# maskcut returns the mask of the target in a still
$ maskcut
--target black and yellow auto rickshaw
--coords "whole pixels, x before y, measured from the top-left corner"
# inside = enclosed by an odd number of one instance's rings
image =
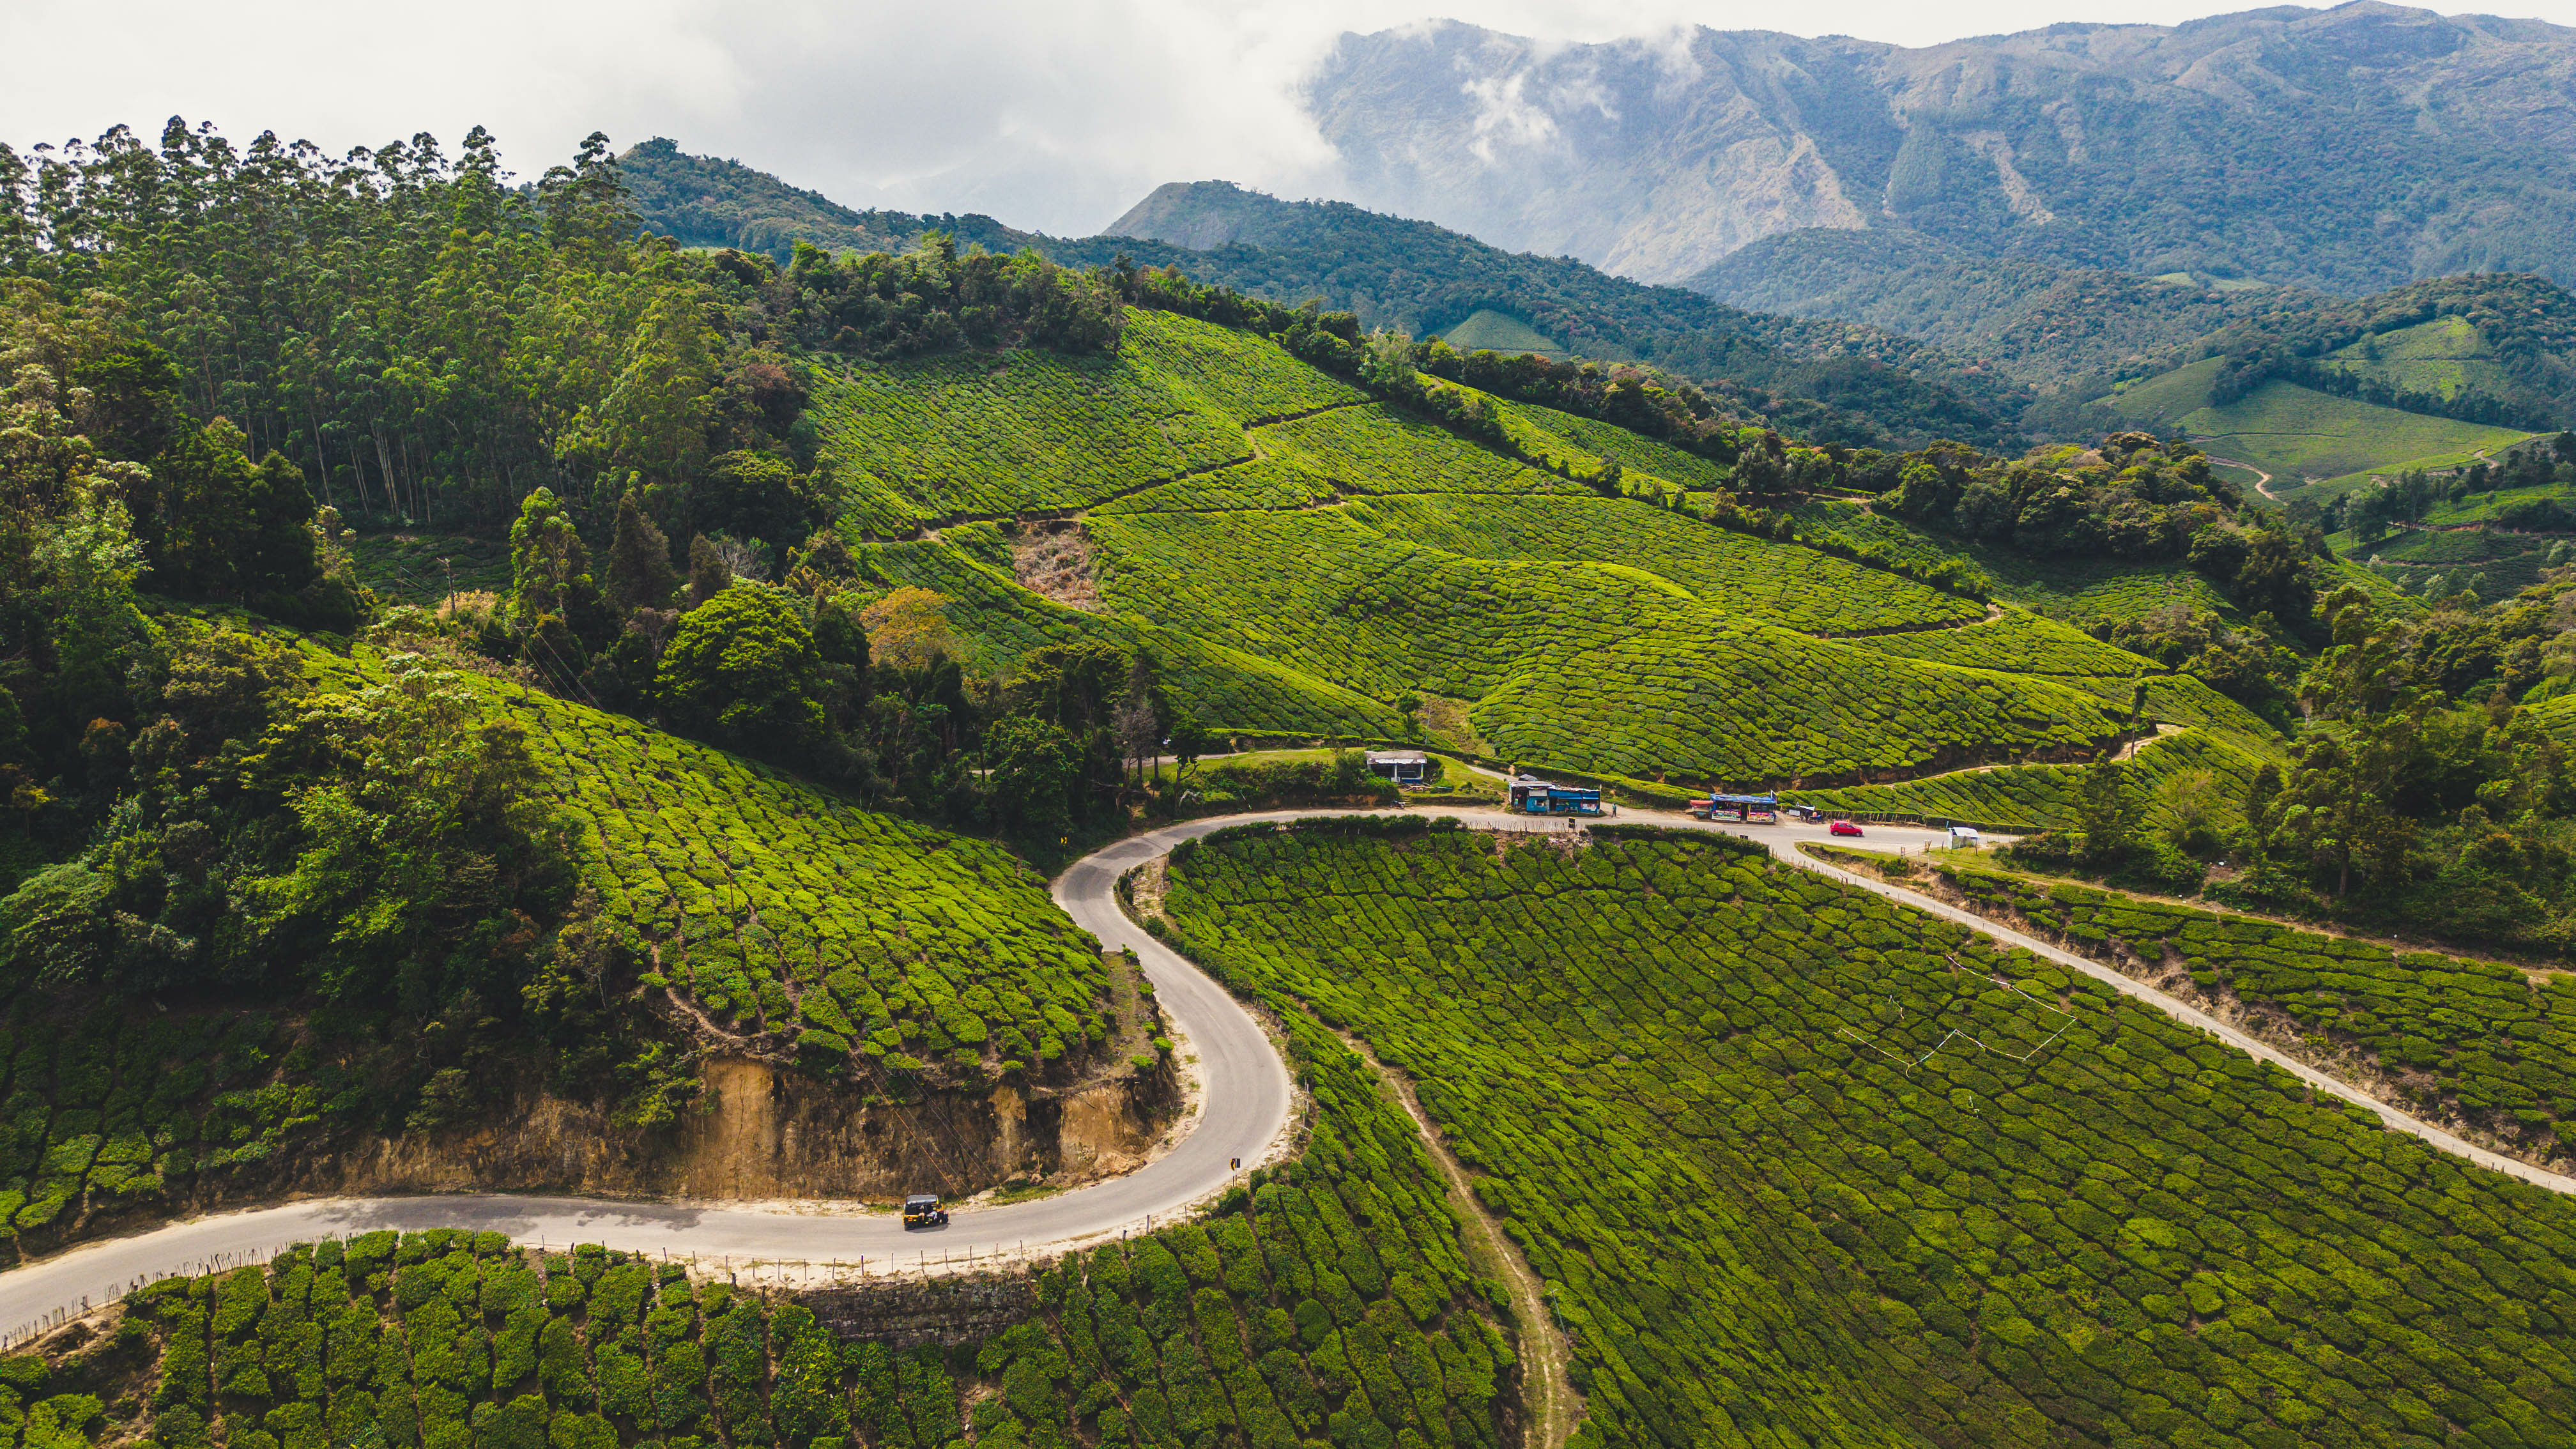
[[[903,1224],[908,1229],[920,1227],[943,1226],[949,1222],[949,1213],[941,1207],[939,1197],[929,1194],[911,1194],[904,1201]]]

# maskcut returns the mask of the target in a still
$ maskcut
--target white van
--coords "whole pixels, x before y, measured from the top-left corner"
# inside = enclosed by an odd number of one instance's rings
[[[1981,832],[1973,827],[1954,824],[1949,831],[1949,846],[1953,849],[1981,849],[1983,844]]]

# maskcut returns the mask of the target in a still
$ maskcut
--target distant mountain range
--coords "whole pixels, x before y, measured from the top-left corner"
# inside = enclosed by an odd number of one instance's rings
[[[1103,265],[1123,255],[1144,266],[1176,266],[1195,277],[1289,304],[1311,299],[1420,336],[1515,323],[1515,346],[1650,363],[1687,378],[1743,389],[1748,404],[1798,436],[1853,445],[1918,446],[1941,436],[1992,447],[2016,444],[2034,391],[1997,369],[1952,357],[1935,346],[1872,326],[1748,313],[1695,292],[1615,278],[1574,259],[1510,253],[1440,227],[1336,203],[1286,202],[1220,182],[1162,186],[1100,237],[1068,240],[1022,231],[982,215],[925,215],[847,208],[735,162],[690,155],[658,137],[621,156],[621,169],[646,225],[690,245],[763,251],[784,259],[800,239],[831,250],[903,249],[933,228],[996,251],[1032,247],[1068,265]],[[1460,345],[1500,345],[1464,334]]]
[[[1341,159],[1352,200],[1458,229],[1505,248],[1576,256],[1616,274],[1786,302],[1723,264],[1752,244],[1787,233],[1889,231],[1931,242],[1933,254],[2152,276],[2179,273],[2356,294],[2459,271],[2518,270],[2576,283],[2576,31],[2532,21],[2442,15],[2363,0],[2323,12],[2284,6],[2166,27],[2072,24],[1913,49],[1845,38],[1699,30],[1668,40],[1566,46],[1446,22],[1345,38],[1308,90],[1309,107]],[[1907,247],[1844,249],[1804,240],[1769,253],[1822,293],[1853,285],[1822,274],[1835,266],[1872,279],[1922,263]]]
[[[1699,30],[1660,41],[1546,45],[1448,21],[1344,39],[1307,96],[1361,203],[1286,201],[1217,180],[1161,186],[1095,238],[1043,237],[985,217],[852,210],[748,168],[649,141],[622,162],[646,223],[688,243],[786,254],[799,238],[833,250],[906,247],[933,227],[992,249],[1035,247],[1069,264],[1162,264],[1269,299],[1325,305],[1459,345],[1644,362],[1736,393],[1788,432],[1823,441],[1910,447],[1940,436],[2005,448],[2027,437],[2081,437],[2185,398],[2195,418],[2263,385],[2488,428],[2555,428],[2576,415],[2576,303],[2551,282],[2576,280],[2576,30],[2486,17],[2453,18],[2364,0],[2324,12],[2282,7],[2166,27],[2069,25],[1914,50],[1841,38]],[[2189,369],[2189,380],[2111,401],[2114,391]]]

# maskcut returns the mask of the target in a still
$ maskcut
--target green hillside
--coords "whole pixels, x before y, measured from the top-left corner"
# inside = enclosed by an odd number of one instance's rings
[[[359,786],[338,810],[373,810],[366,864],[342,858],[320,814],[300,837],[262,806],[275,787],[209,760],[136,798],[123,825],[0,906],[11,926],[0,1010],[0,1089],[11,1103],[0,1153],[0,1239],[50,1244],[226,1195],[260,1192],[300,1155],[494,1112],[540,1077],[565,1096],[602,1102],[638,1128],[668,1122],[695,1090],[685,1067],[704,1048],[796,1060],[870,1093],[1067,1079],[1098,1070],[1115,1023],[1110,979],[1094,942],[1054,908],[1040,879],[1004,847],[856,807],[772,769],[574,702],[365,644],[340,654],[308,640],[281,646],[175,615],[164,626],[183,645],[174,695],[202,694],[216,660],[247,657],[279,679],[313,685],[269,703],[272,752],[294,758],[317,731],[382,750],[382,711],[419,700],[454,737],[524,748],[527,792],[561,858],[562,890],[509,892],[501,841],[480,835],[433,885],[404,875],[400,856],[420,848],[382,786]],[[263,875],[254,850],[201,860],[208,798],[229,806],[238,835],[279,838],[294,869]],[[147,950],[82,944],[82,913],[115,907]],[[207,877],[214,896],[135,879],[135,859]],[[476,784],[444,758],[404,793],[472,792]],[[582,965],[577,987],[538,933],[560,930]],[[475,1017],[421,1031],[414,1013],[454,1008],[459,992]],[[429,960],[406,959],[405,943],[428,936]],[[348,979],[372,964],[393,980]],[[265,977],[226,957],[253,956]]]
[[[2231,1006],[2273,1012],[2403,1084],[2400,1090],[2419,1109],[2456,1113],[2529,1154],[2563,1161],[2576,1147],[2576,978],[2563,973],[2534,974],[2494,961],[2393,949],[2385,944],[2302,930],[2256,917],[2200,910],[1997,869],[1982,860],[1944,858],[1928,866],[1983,912],[2028,918],[2055,936],[2080,940],[2095,954],[2147,961],[2180,959],[2196,988]]]
[[[2205,578],[2173,563],[2124,561],[2115,558],[2040,557],[1927,532],[1864,502],[1821,498],[1802,504],[1792,516],[1821,533],[1851,538],[1918,567],[1965,564],[1993,582],[1995,597],[2080,628],[2134,619],[2175,607],[2233,615],[2235,606]]]
[[[164,1280],[123,1298],[119,1331],[93,1340],[64,1335],[6,1362],[0,1421],[15,1443],[58,1449],[141,1442],[178,1449],[360,1443],[406,1449],[490,1444],[511,1449],[612,1449],[666,1445],[928,1449],[947,1444],[1192,1443],[1429,1443],[1488,1449],[1510,1442],[1518,1355],[1493,1298],[1499,1292],[1414,1125],[1355,1052],[1309,1020],[1291,1017],[1286,1028],[1316,1115],[1298,1158],[1236,1190],[1200,1221],[1078,1252],[1035,1276],[901,1287],[915,1306],[1010,1326],[962,1349],[898,1348],[837,1332],[853,1295],[783,1293],[592,1245],[539,1251],[488,1232],[375,1232],[298,1246],[225,1274]]]
[[[1557,358],[1570,356],[1567,348],[1516,318],[1490,309],[1480,309],[1439,335],[1461,351],[1490,350],[1506,354],[1527,352]]]
[[[2276,378],[2264,382],[2233,402],[2213,405],[2212,392],[2226,359],[2208,358],[2127,388],[2102,402],[2138,426],[2178,429],[2215,457],[2245,464],[2272,476],[2269,491],[2279,495],[2306,481],[2327,479],[2441,453],[2474,453],[2503,448],[2529,435],[2525,432],[2402,411],[2324,393]]]
[[[934,230],[1006,255],[1030,247],[1070,267],[1109,266],[1123,256],[1141,267],[1177,267],[1195,278],[1292,307],[1311,299],[1356,312],[1367,327],[1391,326],[1423,338],[1466,327],[1473,346],[1642,361],[1736,397],[1801,434],[1851,444],[1915,446],[1945,437],[2000,445],[2017,441],[2028,390],[1991,370],[1972,370],[1934,346],[1892,331],[1741,311],[1682,288],[1645,286],[1566,257],[1510,252],[1446,228],[1334,202],[1287,202],[1221,182],[1163,186],[1100,236],[1078,239],[1037,236],[981,215],[916,216],[845,208],[736,163],[688,155],[658,138],[617,158],[647,229],[697,245],[732,246],[786,260],[800,238],[830,251],[906,250]]]
[[[2513,384],[2496,351],[2467,318],[2446,315],[2417,325],[2374,335],[2329,353],[2328,363],[2357,377],[2378,380],[2399,391],[2426,393],[2453,400],[2469,389],[2499,394]]]
[[[1978,624],[1982,603],[1831,554],[1715,526],[1677,505],[1732,481],[1729,466],[1588,417],[1457,390],[1497,420],[1503,448],[1477,442],[1317,371],[1268,340],[1168,312],[1130,308],[1116,354],[1071,357],[1028,350],[854,366],[819,357],[806,367],[823,469],[846,501],[842,525],[863,573],[940,593],[980,667],[1007,676],[1034,650],[1086,640],[1155,651],[1167,684],[1200,722],[1217,730],[1402,737],[1395,701],[1414,692],[1465,701],[1473,730],[1497,757],[1600,773],[1707,780],[1784,779],[1923,768],[1935,761],[2079,750],[2118,731],[2131,691],[2068,675],[2126,680],[2143,662],[2060,631],[2046,647],[1932,640],[1882,647],[1834,637]],[[1026,520],[1074,518],[1099,603],[1078,609],[1024,587],[1014,564]]]
[[[1095,943],[1052,904],[1039,877],[1002,846],[858,808],[773,770],[621,718],[525,689],[496,688],[497,702],[532,730],[538,761],[577,827],[571,837],[578,870],[643,972],[646,992],[664,991],[751,1047],[800,1051],[819,1064],[881,1078],[902,1072],[976,1084],[1008,1074],[1066,1078],[1092,1063],[1108,1036],[1109,982]]]
[[[2079,828],[2083,818],[2083,766],[2060,763],[1993,767],[1940,774],[1901,783],[1798,791],[1796,800],[1835,815],[1899,817],[1970,824],[1989,830],[2019,834]],[[2177,819],[2177,806],[2187,803],[2221,809],[2244,794],[2264,760],[2233,739],[2205,730],[2186,729],[2147,742],[2131,759],[2124,784],[2147,825],[2160,828]],[[2198,798],[2190,801],[2175,798],[2178,791]]]
[[[1572,853],[1458,832],[1387,842],[1298,834],[1231,840],[1174,858],[1166,901],[1178,940],[1240,987],[1307,1003],[1405,1070],[1548,1285],[1573,1341],[1590,1437],[1601,1444],[2547,1443],[2576,1431],[2576,1345],[2560,1313],[2576,1273],[2576,1202],[2448,1158],[2089,980],[1715,840],[1608,837]]]

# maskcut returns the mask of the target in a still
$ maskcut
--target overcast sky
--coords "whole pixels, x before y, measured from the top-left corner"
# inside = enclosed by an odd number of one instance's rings
[[[1226,178],[1292,196],[1333,194],[1330,156],[1293,100],[1295,84],[1341,34],[1445,16],[1546,39],[1599,40],[1693,25],[1852,35],[1910,45],[2069,21],[2169,23],[2253,6],[2174,0],[1816,0],[1794,7],[1735,0],[1072,0],[766,0],[452,0],[433,6],[352,0],[74,0],[0,0],[0,139],[19,146],[130,125],[151,134],[174,112],[245,138],[267,128],[339,151],[427,129],[451,145],[475,123],[491,127],[515,170],[534,176],[596,128],[623,146],[660,133],[693,151],[735,158],[852,205],[987,212],[1013,224],[1065,235],[1091,235],[1160,181]],[[2576,0],[2506,0],[2485,10],[2576,25]]]

